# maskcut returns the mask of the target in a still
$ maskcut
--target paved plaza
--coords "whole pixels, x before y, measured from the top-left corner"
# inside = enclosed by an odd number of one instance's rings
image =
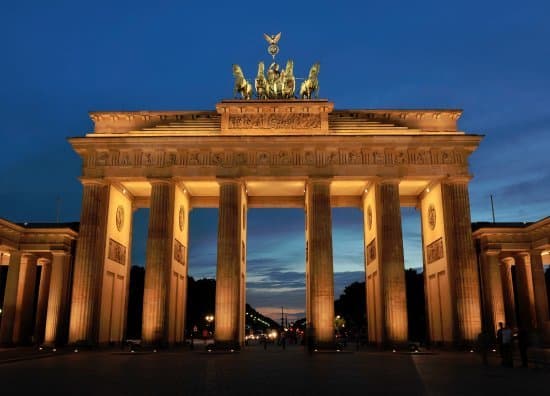
[[[300,346],[289,345],[285,350],[270,344],[266,351],[257,344],[240,353],[226,354],[210,354],[197,346],[193,349],[133,353],[117,350],[73,352],[69,351],[39,352],[28,350],[0,350],[0,389],[2,395],[42,393],[69,395],[325,395],[393,394],[464,395],[489,394],[512,395],[546,394],[550,380],[550,369],[548,365],[542,368],[501,368],[495,352],[490,359],[490,367],[483,367],[478,354],[465,352],[439,352],[432,354],[415,354],[349,350],[345,352],[306,354]],[[23,359],[16,361],[17,356]]]

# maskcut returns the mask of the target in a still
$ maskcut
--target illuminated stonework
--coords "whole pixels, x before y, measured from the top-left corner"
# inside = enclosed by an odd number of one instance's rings
[[[298,207],[306,209],[306,305],[308,326],[312,326],[318,345],[330,346],[333,342],[334,290],[330,207],[364,207],[369,338],[373,343],[398,344],[407,342],[407,325],[400,206],[423,207],[422,214],[431,212],[430,221],[423,219],[425,246],[442,239],[430,267],[438,277],[438,293],[430,292],[427,299],[430,312],[444,312],[437,326],[451,329],[432,333],[434,341],[465,342],[474,340],[481,324],[475,255],[471,242],[467,182],[470,177],[466,161],[482,138],[459,131],[456,124],[461,112],[456,110],[337,110],[328,100],[230,100],[217,103],[216,111],[126,112],[96,112],[91,114],[96,130],[82,138],[73,138],[69,141],[83,160],[84,191],[82,229],[99,230],[88,250],[86,242],[80,243],[76,261],[73,314],[71,321],[71,341],[87,340],[93,344],[121,340],[124,316],[112,295],[126,301],[127,274],[107,269],[110,263],[95,252],[111,238],[127,246],[130,226],[120,230],[98,220],[120,205],[127,214],[137,207],[151,207],[147,255],[143,326],[144,342],[173,344],[182,340],[187,273],[186,259],[188,231],[187,212],[194,207],[220,207],[216,308],[216,341],[223,343],[241,343],[244,339],[244,321],[246,262],[246,212],[249,207]],[[449,271],[456,283],[465,288],[449,288]],[[439,251],[460,250],[449,259]],[[85,281],[91,276],[105,279],[103,283]],[[100,274],[90,274],[91,267],[100,269]],[[96,199],[86,199],[88,188]],[[111,291],[100,290],[106,283]],[[98,321],[100,332],[93,333]]]
[[[431,341],[459,345],[474,342],[483,326],[492,330],[500,320],[550,332],[541,263],[550,261],[550,227],[547,219],[526,227],[480,228],[473,234],[482,257],[477,258],[470,223],[468,157],[477,147],[482,137],[457,130],[458,110],[334,110],[327,100],[228,101],[219,102],[215,111],[119,112],[98,112],[90,114],[96,128],[86,136],[68,139],[83,161],[81,180],[83,184],[82,211],[74,264],[70,257],[76,232],[68,229],[33,229],[0,220],[0,264],[9,266],[0,335],[1,344],[23,344],[30,339],[33,319],[36,339],[54,345],[68,338],[71,344],[112,344],[125,339],[131,252],[132,212],[137,208],[150,208],[143,306],[142,343],[152,345],[170,345],[184,342],[189,226],[188,214],[192,208],[219,207],[215,328],[215,341],[230,348],[243,343],[246,285],[247,208],[303,208],[305,212],[306,317],[319,348],[334,346],[334,298],[331,207],[355,207],[363,209],[368,332],[370,342],[391,347],[408,342],[408,330],[400,207],[416,207],[421,214],[428,333]],[[42,266],[38,295],[33,298],[37,266]],[[480,296],[478,262],[481,269],[482,291]],[[33,300],[37,306],[35,319],[32,315]],[[70,308],[70,323],[64,321]],[[520,315],[516,319],[516,300]]]

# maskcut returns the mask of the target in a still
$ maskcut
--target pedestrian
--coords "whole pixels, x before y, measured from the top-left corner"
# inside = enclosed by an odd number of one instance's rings
[[[287,349],[286,348],[286,335],[283,331],[281,334],[281,345],[283,350]]]
[[[527,352],[529,339],[528,341],[528,332],[526,328],[522,327],[521,327],[518,332],[518,346],[520,354],[521,360],[521,367],[527,368],[528,366],[528,359]]]
[[[506,324],[502,331],[502,355],[503,357],[502,362],[502,366],[512,368],[513,366],[513,353],[512,344],[513,338],[512,329]]]
[[[502,338],[502,334],[504,326],[503,322],[499,322],[498,325],[498,331],[497,329],[496,339],[498,347],[499,353],[502,360],[503,358],[503,351]]]

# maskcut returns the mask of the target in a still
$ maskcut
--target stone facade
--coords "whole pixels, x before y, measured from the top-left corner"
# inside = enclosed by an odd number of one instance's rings
[[[150,208],[143,307],[142,342],[148,345],[171,345],[183,342],[187,291],[188,217],[192,208],[219,207],[215,339],[218,344],[231,349],[243,344],[246,285],[246,214],[249,207],[300,207],[306,212],[306,319],[319,347],[333,347],[334,298],[331,207],[357,207],[363,209],[368,330],[370,342],[385,346],[406,344],[408,333],[400,207],[415,206],[421,213],[427,317],[431,342],[459,345],[473,343],[484,325],[492,328],[506,316],[507,321],[515,320],[514,295],[519,289],[520,322],[539,329],[548,323],[548,310],[542,285],[542,260],[548,252],[547,222],[506,233],[504,244],[495,228],[472,231],[470,224],[468,158],[483,137],[458,130],[459,110],[335,110],[327,100],[290,100],[244,101],[233,100],[219,102],[215,111],[129,112],[92,112],[95,130],[85,136],[68,139],[82,159],[83,196],[80,228],[73,269],[71,247],[77,233],[69,229],[56,229],[52,236],[20,226],[0,223],[1,264],[9,265],[0,340],[4,343],[26,343],[34,319],[27,316],[29,301],[38,300],[34,337],[56,344],[68,333],[68,343],[96,345],[119,343],[125,339],[131,250],[132,212],[141,206]],[[38,265],[43,267],[37,296],[31,296],[31,281]],[[515,264],[515,283],[509,268]],[[39,245],[44,238],[55,242]]]

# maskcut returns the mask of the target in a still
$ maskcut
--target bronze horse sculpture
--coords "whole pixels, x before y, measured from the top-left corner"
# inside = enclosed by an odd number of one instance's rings
[[[317,61],[311,68],[309,74],[308,79],[302,82],[300,88],[300,97],[303,99],[311,99],[313,93],[315,93],[315,98],[318,98],[319,84],[318,80],[318,76],[320,68],[320,65]]]
[[[235,83],[234,87],[233,92],[234,97],[237,98],[237,94],[241,94],[242,99],[248,100],[251,99],[252,93],[252,86],[246,79],[239,65],[235,64],[233,66],[233,74],[235,78]]]

